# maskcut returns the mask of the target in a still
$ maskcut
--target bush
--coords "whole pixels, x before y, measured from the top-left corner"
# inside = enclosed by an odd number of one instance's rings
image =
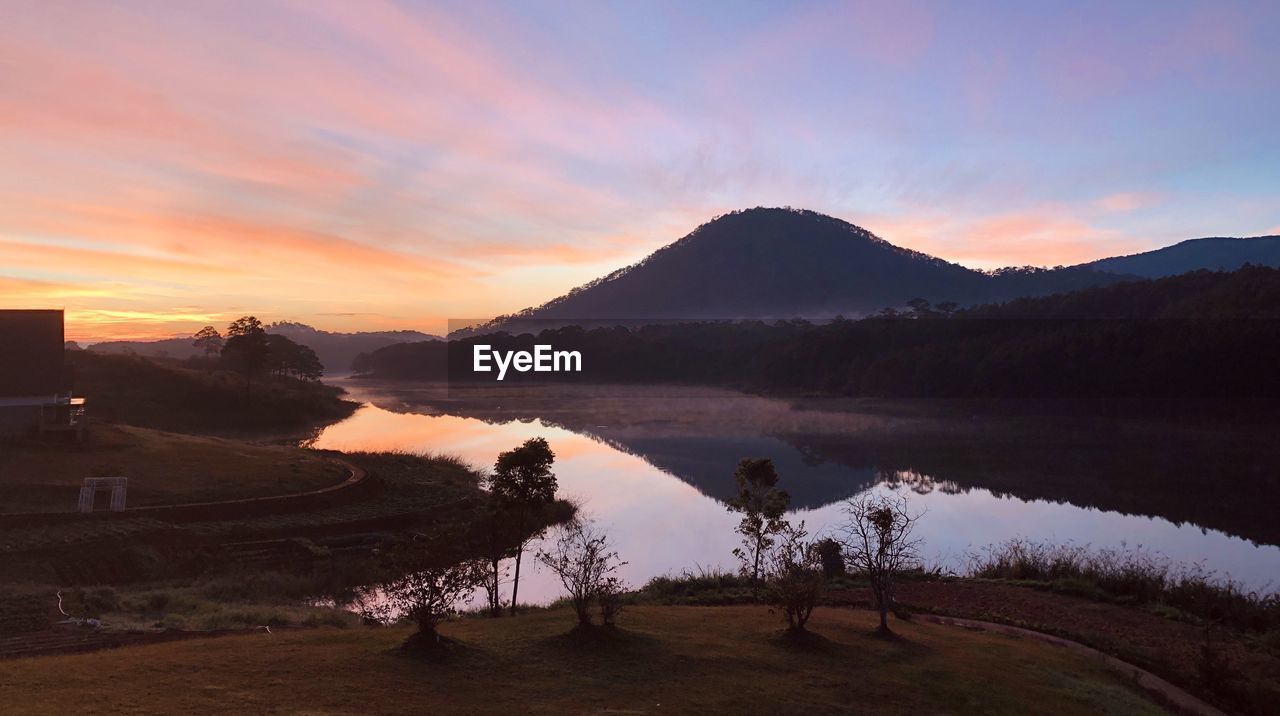
[[[766,562],[766,573],[769,598],[774,607],[784,615],[791,632],[803,632],[821,594],[825,581],[817,543],[806,541],[807,533],[803,522],[796,528],[786,522],[778,542],[769,552]]]
[[[665,604],[693,604],[718,605],[742,603],[753,601],[750,578],[717,568],[699,567],[697,573],[686,569],[678,575],[664,575],[651,578],[638,593],[639,600]]]

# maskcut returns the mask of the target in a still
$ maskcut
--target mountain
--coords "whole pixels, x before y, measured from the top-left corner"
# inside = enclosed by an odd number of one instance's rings
[[[393,344],[433,340],[435,336],[411,330],[345,333],[323,331],[301,323],[278,322],[266,327],[269,333],[282,335],[315,351],[329,374],[350,372],[353,359],[361,353],[367,353]]]
[[[1248,238],[1214,237],[1186,240],[1172,246],[1138,254],[1104,259],[1080,266],[1098,271],[1135,275],[1146,278],[1161,278],[1203,269],[1232,271],[1248,264],[1280,268],[1280,236],[1273,235]]]
[[[434,340],[435,336],[411,330],[341,333],[319,330],[305,324],[290,322],[278,322],[267,326],[266,332],[284,336],[315,351],[328,374],[347,373],[355,356],[399,343]],[[133,354],[150,357],[166,357],[182,360],[198,356],[201,352],[195,347],[190,336],[152,341],[110,341],[93,344],[89,350],[101,353],[122,354]]]
[[[921,297],[936,303],[951,302],[963,305],[1029,295],[1042,295],[1134,278],[1084,267],[1052,269],[1006,269],[993,273],[980,272],[923,253],[895,246],[862,228],[817,212],[775,208],[755,208],[720,216],[645,259],[578,288],[539,307],[497,319],[487,330],[522,319],[686,319],[862,316]]]
[[[606,275],[542,305],[499,318],[464,334],[496,330],[535,330],[563,322],[627,321],[735,318],[803,318],[860,317],[922,297],[935,305],[949,301],[964,306],[1069,292],[1143,278],[1167,277],[1200,269],[1233,270],[1247,264],[1280,267],[1280,236],[1193,239],[1155,251],[1051,269],[1019,267],[983,272],[891,244],[867,230],[838,219],[810,211],[779,208],[753,208],[720,216],[639,262]]]

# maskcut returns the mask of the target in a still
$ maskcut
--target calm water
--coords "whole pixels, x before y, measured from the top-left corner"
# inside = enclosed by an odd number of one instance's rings
[[[798,407],[776,400],[727,393],[655,394],[650,391],[587,401],[509,394],[473,395],[463,400],[424,388],[345,385],[364,405],[351,418],[323,429],[314,446],[339,450],[400,450],[454,454],[477,466],[491,465],[497,454],[537,435],[547,438],[555,453],[561,495],[578,499],[608,532],[627,565],[623,576],[636,587],[652,576],[705,567],[734,567],[735,519],[716,497],[732,493],[732,470],[741,456],[772,457],[797,508],[791,518],[805,520],[812,533],[832,532],[842,520],[840,500],[867,490],[907,494],[914,509],[926,511],[919,528],[928,559],[955,569],[967,553],[1016,536],[1105,547],[1144,546],[1182,563],[1195,563],[1259,589],[1280,583],[1280,547],[1161,517],[1009,494],[1006,483],[1019,477],[988,470],[955,470],[969,481],[964,484],[916,469],[860,463],[861,457],[828,458],[859,435],[897,427],[889,417]],[[527,570],[521,581],[521,601],[544,602],[560,596],[560,587],[545,570]],[[1036,472],[1027,482],[1041,481],[1046,494],[1057,494],[1059,479]],[[972,484],[972,475],[991,476],[1000,486],[994,490]],[[1102,496],[1124,505],[1129,493],[1109,493]],[[1174,501],[1168,510],[1187,509]]]

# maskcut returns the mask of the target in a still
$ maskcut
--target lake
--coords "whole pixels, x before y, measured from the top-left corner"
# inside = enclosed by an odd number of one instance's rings
[[[1114,548],[1142,548],[1263,590],[1280,586],[1280,542],[1274,517],[1276,457],[1269,430],[1247,427],[1228,431],[1136,421],[1030,416],[1014,411],[992,418],[919,404],[872,404],[813,399],[790,401],[706,388],[601,386],[448,388],[442,385],[341,381],[361,407],[352,417],[322,429],[308,444],[334,450],[393,450],[453,454],[478,467],[491,466],[498,453],[539,435],[554,449],[561,496],[576,499],[610,536],[626,565],[623,576],[635,587],[654,576],[713,567],[735,568],[736,518],[720,500],[734,493],[732,470],[742,457],[770,457],[793,500],[792,520],[804,520],[812,534],[833,533],[843,519],[841,501],[867,491],[906,494],[913,510],[925,512],[918,529],[928,560],[947,569],[960,569],[967,554],[1013,537]],[[521,602],[545,603],[561,595],[560,586],[546,570],[525,568],[520,587]]]

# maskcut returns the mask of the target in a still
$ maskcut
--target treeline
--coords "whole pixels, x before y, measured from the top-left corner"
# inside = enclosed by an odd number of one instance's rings
[[[360,360],[368,376],[397,379],[493,380],[494,374],[471,373],[473,344],[487,344],[497,351],[530,350],[535,343],[582,352],[582,373],[508,373],[506,381],[679,382],[723,385],[753,390],[808,391],[852,396],[960,398],[1280,398],[1280,269],[1247,267],[1231,273],[1202,271],[1158,280],[1133,282],[962,310],[917,299],[906,312],[888,309],[873,317],[815,324],[804,321],[685,323],[586,329],[573,325],[520,335],[498,333],[457,341],[404,344],[381,349]]]
[[[178,361],[123,355],[98,354],[91,351],[68,351],[67,360],[72,369],[75,391],[87,398],[91,416],[97,419],[171,431],[188,432],[297,427],[344,418],[354,411],[356,403],[342,399],[343,389],[318,382],[285,378],[259,382],[252,395],[246,395],[243,379],[231,371],[187,368]]]
[[[167,430],[192,431],[294,427],[335,420],[350,415],[358,404],[342,399],[343,389],[319,383],[324,368],[313,350],[282,335],[268,334],[257,317],[245,316],[233,321],[223,333],[208,325],[191,337],[192,345],[201,354],[184,360],[72,350],[67,352],[76,392],[88,397],[91,414],[99,419]]]

